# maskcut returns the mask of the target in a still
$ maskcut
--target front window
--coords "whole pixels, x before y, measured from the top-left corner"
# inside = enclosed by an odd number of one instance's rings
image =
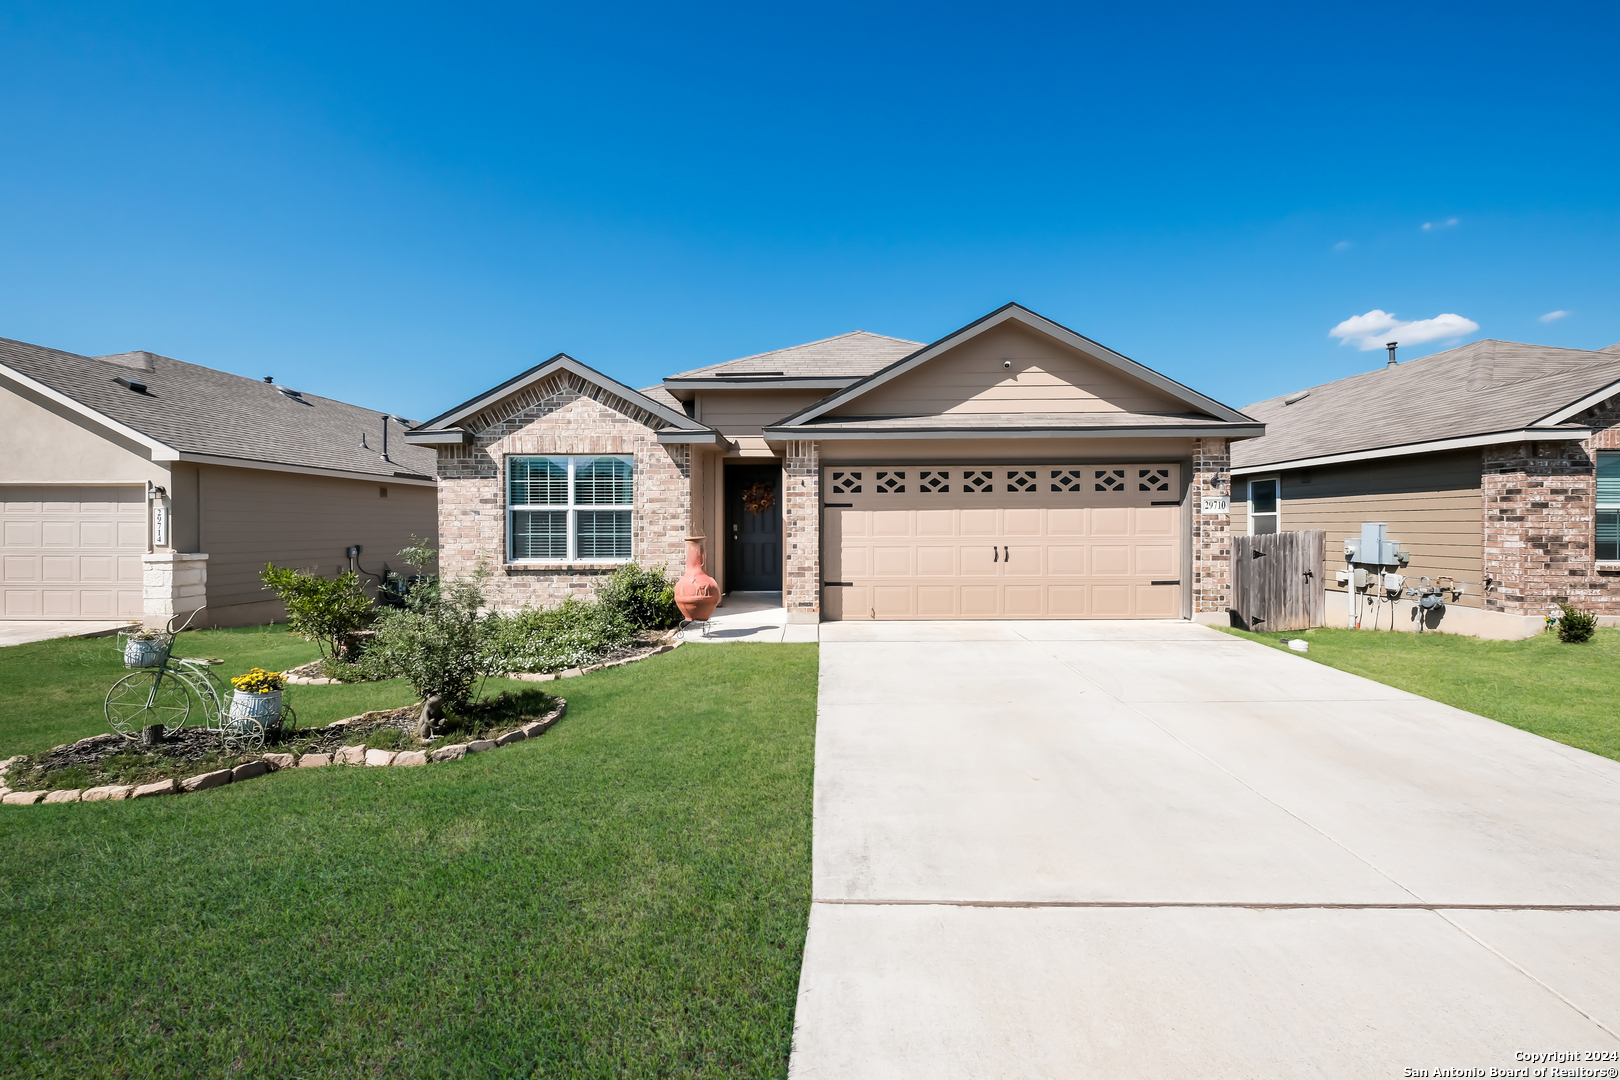
[[[1598,562],[1620,562],[1620,452],[1597,452],[1595,556]]]
[[[1278,479],[1269,479],[1249,482],[1249,531],[1251,535],[1271,534],[1278,532]]]
[[[546,456],[508,458],[508,533],[511,561],[628,561],[632,556],[633,460],[629,457],[609,456]]]

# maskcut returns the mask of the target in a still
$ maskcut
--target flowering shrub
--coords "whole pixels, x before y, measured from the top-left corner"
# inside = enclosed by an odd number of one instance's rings
[[[552,672],[595,662],[607,653],[633,643],[637,627],[610,605],[570,598],[557,607],[544,610],[526,609],[506,615],[491,615],[486,621],[485,638],[488,670],[494,672]]]
[[[244,675],[233,677],[230,681],[236,690],[247,693],[262,694],[282,690],[286,683],[281,673],[255,667]]]

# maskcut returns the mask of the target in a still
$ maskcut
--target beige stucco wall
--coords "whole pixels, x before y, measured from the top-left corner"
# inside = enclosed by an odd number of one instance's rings
[[[1419,576],[1449,576],[1465,583],[1466,591],[1457,606],[1481,607],[1482,510],[1480,450],[1459,451],[1331,466],[1281,473],[1279,530],[1325,529],[1327,589],[1340,594],[1339,602],[1329,601],[1330,616],[1343,607],[1342,587],[1335,584],[1332,572],[1343,567],[1342,540],[1359,536],[1362,522],[1386,522],[1388,535],[1412,553],[1410,565],[1400,571],[1415,585]],[[1247,482],[1277,473],[1241,476],[1235,485],[1232,526],[1235,536],[1248,534]]]
[[[0,483],[88,483],[123,482],[168,484],[167,464],[151,461],[145,448],[4,377],[0,379]]]
[[[830,412],[831,416],[928,415],[947,413],[1098,412],[1186,413],[1187,405],[1061,343],[1022,327],[1008,324],[990,330]]]
[[[268,562],[299,568],[312,568],[329,577],[346,569],[345,547],[362,544],[361,566],[373,573],[382,573],[385,561],[393,570],[404,571],[397,554],[414,535],[438,542],[436,491],[432,486],[410,485],[388,480],[352,480],[295,473],[206,465],[198,467],[196,500],[200,507],[200,549],[209,555],[207,570],[208,621],[214,625],[246,625],[283,617],[281,605],[263,590],[258,576]]]

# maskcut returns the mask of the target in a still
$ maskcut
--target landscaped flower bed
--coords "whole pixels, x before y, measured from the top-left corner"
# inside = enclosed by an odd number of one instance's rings
[[[190,727],[154,745],[145,746],[116,734],[99,735],[54,748],[45,754],[10,759],[0,777],[0,798],[15,803],[28,793],[79,792],[108,788],[153,786],[168,783],[184,791],[183,782],[265,761],[271,769],[291,766],[311,756],[331,759],[346,747],[359,747],[362,759],[368,748],[390,754],[420,752],[424,757],[445,746],[478,744],[505,745],[514,733],[539,724],[548,726],[561,716],[566,702],[536,690],[525,690],[474,703],[449,723],[453,734],[423,741],[413,735],[422,704],[369,712],[319,728],[289,731],[271,752],[237,756],[223,752],[217,733]]]

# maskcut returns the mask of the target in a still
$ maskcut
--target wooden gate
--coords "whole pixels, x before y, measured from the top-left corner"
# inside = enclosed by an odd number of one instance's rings
[[[1233,546],[1233,612],[1237,627],[1258,631],[1296,630],[1326,625],[1326,607],[1324,574],[1325,530],[1308,530],[1234,537]]]

